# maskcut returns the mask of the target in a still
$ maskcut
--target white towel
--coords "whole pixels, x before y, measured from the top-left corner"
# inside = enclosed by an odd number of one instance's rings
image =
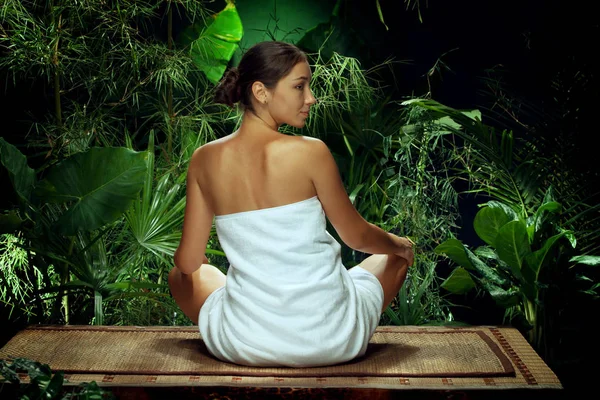
[[[378,324],[383,300],[383,291],[376,277],[362,268],[345,269],[341,261],[339,244],[326,230],[326,218],[318,196],[283,206],[214,217],[218,238],[230,264],[225,287],[213,292],[206,301],[199,314],[199,329],[209,351],[218,359],[244,365],[302,367],[328,365],[344,362],[364,354],[369,340]]]

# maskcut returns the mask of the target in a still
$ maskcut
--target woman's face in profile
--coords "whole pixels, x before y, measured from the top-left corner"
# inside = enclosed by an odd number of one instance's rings
[[[272,118],[280,125],[284,123],[297,128],[303,128],[308,117],[310,108],[316,101],[309,87],[312,75],[308,62],[302,61],[295,65],[289,74],[283,77],[277,84],[271,94],[271,98],[268,103],[268,110]]]

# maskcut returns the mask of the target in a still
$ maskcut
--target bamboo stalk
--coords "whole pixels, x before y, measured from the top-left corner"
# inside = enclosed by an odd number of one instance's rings
[[[168,140],[167,147],[167,153],[169,156],[172,152],[172,138],[174,113],[173,110],[173,85],[172,78],[168,76],[168,93],[167,95],[169,123],[167,139]],[[173,5],[171,1],[169,1],[168,16],[168,44],[169,54],[172,55],[173,45]]]
[[[69,325],[70,320],[69,303],[67,290],[63,289],[63,297],[62,302],[65,315],[65,325]],[[69,279],[69,267],[67,263],[65,263],[64,266],[63,274],[61,278],[61,285],[65,285]],[[72,254],[75,238],[71,237],[71,242],[69,246],[68,256],[70,257]]]
[[[53,53],[54,77],[54,92],[55,114],[58,127],[62,129],[62,111],[60,93],[60,81],[59,66],[58,51],[60,40],[59,33],[62,22],[62,13],[59,17],[58,23],[56,27],[56,40]]]

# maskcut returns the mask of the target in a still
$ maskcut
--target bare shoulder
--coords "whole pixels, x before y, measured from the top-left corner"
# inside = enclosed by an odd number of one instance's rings
[[[226,142],[230,140],[230,136],[226,136],[206,143],[194,150],[189,162],[190,170],[199,167],[207,165],[207,161],[211,159],[214,154],[222,149]]]
[[[190,159],[189,163],[188,172],[192,172],[196,170],[201,166],[202,162],[210,152],[210,146],[207,144],[205,144],[195,150],[194,151]]]
[[[356,249],[361,245],[364,233],[368,228],[368,224],[355,209],[348,196],[343,183],[335,160],[327,145],[322,140],[315,138],[305,138],[305,145],[308,151],[304,153],[306,158],[306,168],[327,216],[342,240],[350,247]]]
[[[276,140],[272,141],[269,145],[274,155],[278,158],[282,158],[286,160],[286,164],[294,165],[298,162],[302,163],[307,160],[307,157],[313,152],[316,139],[303,136],[291,136],[283,135]]]
[[[330,153],[328,146],[320,139],[312,137],[306,136],[297,136],[292,138],[291,137],[294,149],[301,152],[306,161],[313,161],[321,157],[329,155]]]

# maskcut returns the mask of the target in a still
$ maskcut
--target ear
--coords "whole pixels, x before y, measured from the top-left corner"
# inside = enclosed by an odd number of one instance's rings
[[[255,101],[260,104],[264,104],[267,102],[269,93],[267,88],[266,87],[262,82],[258,81],[257,81],[253,83],[251,88],[254,98]]]

